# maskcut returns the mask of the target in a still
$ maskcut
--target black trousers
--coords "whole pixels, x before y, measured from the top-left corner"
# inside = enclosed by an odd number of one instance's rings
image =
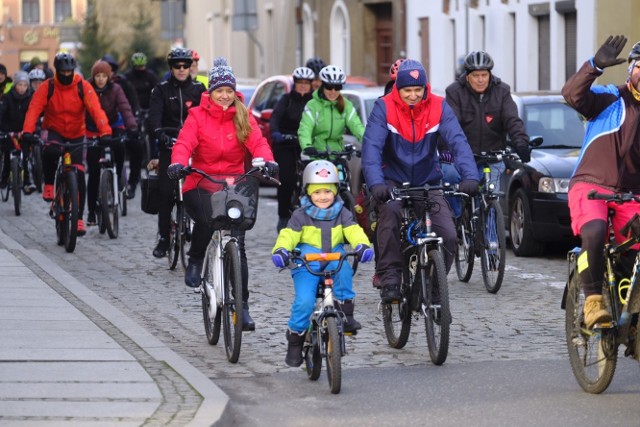
[[[274,157],[279,166],[279,179],[281,184],[277,189],[278,213],[278,218],[288,218],[291,216],[290,207],[290,202],[296,186],[298,176],[296,168],[299,160],[301,151],[299,146],[274,146]]]

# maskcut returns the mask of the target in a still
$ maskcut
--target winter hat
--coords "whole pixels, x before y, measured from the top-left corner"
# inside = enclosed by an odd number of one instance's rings
[[[23,81],[29,84],[29,80],[28,73],[24,71],[19,71],[15,73],[13,78],[14,84],[18,84],[16,83]]]
[[[31,59],[30,63],[30,67],[32,68],[38,66],[36,65],[41,65],[42,63],[41,59],[37,56],[35,56]]]
[[[333,192],[334,195],[337,194],[337,188],[336,184],[326,183],[318,183],[314,184],[308,184],[307,189],[307,194],[310,195],[316,191],[322,189],[327,189]]]
[[[236,80],[232,68],[228,64],[226,59],[222,57],[217,57],[213,63],[213,67],[209,72],[209,92],[224,86],[231,87],[235,92],[236,88]]]
[[[402,63],[398,69],[395,86],[399,89],[411,86],[426,86],[427,80],[425,69],[419,61],[408,59]]]
[[[5,65],[4,64],[0,64],[0,74],[2,74],[7,75],[7,69]]]
[[[94,63],[94,64],[92,68],[92,77],[94,77],[99,73],[103,73],[107,76],[109,77],[112,73],[112,69],[111,65],[107,62],[103,60],[99,60]]]

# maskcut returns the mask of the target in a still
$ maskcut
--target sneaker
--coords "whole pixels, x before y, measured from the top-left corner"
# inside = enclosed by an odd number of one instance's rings
[[[611,314],[608,312],[604,306],[602,295],[591,295],[586,298],[584,306],[584,321],[587,328],[590,329],[597,323],[604,323],[611,322],[612,318]]]
[[[36,191],[36,187],[35,185],[31,183],[28,183],[23,186],[23,192],[25,195],[29,195]]]
[[[190,287],[195,288],[199,286],[200,284],[201,275],[203,263],[203,259],[190,258],[185,274],[185,284]]]
[[[380,294],[381,296],[381,302],[385,304],[390,304],[394,302],[402,300],[402,296],[398,286],[394,285],[386,284],[382,289]]]
[[[127,199],[133,199],[135,196],[136,186],[131,184],[128,184],[126,190],[125,189],[125,194]]]
[[[97,221],[95,212],[89,212],[87,219],[87,225],[89,226],[93,226],[97,225]]]
[[[83,236],[86,234],[86,230],[85,223],[82,219],[79,219],[77,223],[77,235],[79,236]]]
[[[345,320],[343,324],[343,330],[345,333],[349,333],[353,335],[356,335],[358,330],[362,329],[362,325],[352,316],[345,316]]]
[[[44,187],[42,195],[44,201],[50,202],[53,201],[54,197],[54,188],[53,184],[45,184]]]
[[[169,247],[169,239],[167,238],[160,238],[154,250],[153,251],[153,256],[157,258],[162,258],[167,256],[167,254]]]

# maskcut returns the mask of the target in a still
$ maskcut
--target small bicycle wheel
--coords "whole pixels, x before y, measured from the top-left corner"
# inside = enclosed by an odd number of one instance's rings
[[[113,186],[114,179],[112,170],[108,169],[104,169],[100,176],[100,190],[99,194],[101,213],[101,220],[100,229],[104,228],[112,239],[117,238],[118,234],[118,208],[116,205],[116,195]]]
[[[304,357],[307,375],[310,380],[315,381],[319,379],[322,367],[322,355],[320,349],[319,343],[317,338],[318,330],[317,326],[314,324],[313,332],[308,331],[305,338],[304,351]]]
[[[39,143],[32,146],[32,157],[31,157],[33,177],[33,182],[38,192],[42,192],[43,178],[42,153],[42,147]]]
[[[169,246],[168,253],[169,269],[173,270],[176,268],[180,254],[182,230],[183,209],[182,205],[178,203],[175,203],[172,209],[170,219],[170,227]]]
[[[336,394],[340,392],[341,386],[341,366],[342,346],[338,329],[336,317],[328,317],[326,320],[326,337],[323,343],[325,347],[325,351],[327,367],[327,376],[331,393]]]
[[[411,309],[409,303],[410,290],[413,277],[409,267],[409,261],[408,259],[403,267],[403,284],[401,285],[402,301],[389,304],[382,304],[382,317],[385,334],[388,342],[391,347],[397,349],[403,348],[406,344],[409,337],[411,326]]]
[[[566,339],[570,363],[575,378],[584,391],[595,394],[602,393],[607,389],[613,378],[617,363],[617,354],[618,350],[613,330],[591,331],[586,328],[583,317],[584,297],[578,275],[574,270],[569,279],[565,311],[565,325]]]
[[[209,253],[205,259],[205,264],[203,268],[202,288],[201,292],[203,317],[204,325],[208,343],[215,346],[219,341],[221,321],[221,310],[218,309],[213,282],[215,280],[213,272],[213,263],[217,261]]]
[[[475,257],[475,249],[474,244],[475,238],[471,229],[470,207],[467,203],[463,203],[462,215],[456,220],[457,242],[455,257],[455,268],[458,279],[463,282],[468,282],[472,275]]]
[[[21,212],[22,188],[22,178],[21,159],[18,157],[12,157],[10,164],[10,172],[11,178],[10,182],[11,190],[13,196],[14,202],[14,210],[16,216],[20,216]]]
[[[77,176],[74,171],[68,171],[63,174],[63,179],[65,183],[63,188],[62,197],[63,204],[62,207],[62,219],[65,223],[64,227],[65,233],[64,245],[66,252],[71,253],[75,250],[77,238],[78,212],[78,208],[79,196],[78,191]]]
[[[504,219],[501,208],[497,200],[491,200],[488,204],[486,210],[481,218],[481,225],[479,230],[482,234],[481,266],[483,279],[487,291],[491,293],[497,293],[502,285],[504,274],[506,258],[506,243]]]
[[[190,231],[191,224],[191,220],[183,208],[183,216],[180,229],[181,238],[180,239],[180,261],[182,266],[186,271],[187,265],[187,254],[188,250],[185,248],[187,240],[190,240],[190,236],[191,230]]]
[[[429,353],[432,363],[439,365],[443,364],[447,358],[451,317],[445,264],[440,251],[436,249],[429,250],[427,255],[425,247],[420,258],[419,273],[422,277],[424,301],[425,326]]]
[[[225,245],[223,258],[224,266],[223,270],[224,274],[223,290],[224,294],[223,319],[225,348],[228,360],[232,363],[236,363],[239,357],[242,337],[242,278],[239,249],[235,240],[231,240]]]

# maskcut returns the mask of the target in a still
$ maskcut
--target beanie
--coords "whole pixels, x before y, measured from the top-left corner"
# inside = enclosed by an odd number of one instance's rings
[[[209,72],[209,92],[224,86],[231,87],[235,92],[236,88],[236,79],[231,68],[224,57],[219,57],[214,60],[213,67]]]
[[[31,59],[30,64],[31,68],[35,67],[35,66],[43,64],[42,63],[42,62],[38,56],[35,56]]]
[[[427,82],[426,73],[424,68],[420,62],[412,59],[408,59],[401,63],[398,69],[395,86],[399,89],[411,86],[426,86]]]
[[[19,71],[15,73],[13,78],[14,84],[18,84],[16,83],[23,81],[29,84],[29,80],[28,73],[27,73],[24,71]]]
[[[337,186],[336,184],[328,183],[318,183],[314,184],[308,184],[307,189],[307,194],[310,195],[314,192],[321,189],[327,189],[331,191],[334,195],[337,194]]]
[[[112,72],[112,68],[110,64],[107,62],[103,60],[99,60],[94,63],[94,64],[92,68],[92,77],[94,77],[99,73],[103,73],[108,77],[110,76]]]

